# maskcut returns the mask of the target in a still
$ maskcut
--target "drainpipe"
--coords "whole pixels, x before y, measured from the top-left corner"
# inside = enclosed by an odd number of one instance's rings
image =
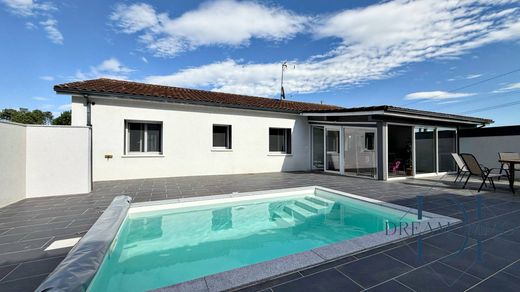
[[[93,191],[93,131],[91,119],[91,114],[92,108],[91,108],[94,104],[86,93],[82,96],[84,97],[86,101],[87,113],[87,117],[86,126],[89,127],[90,136],[89,139],[89,151],[90,175],[90,179],[91,191]]]

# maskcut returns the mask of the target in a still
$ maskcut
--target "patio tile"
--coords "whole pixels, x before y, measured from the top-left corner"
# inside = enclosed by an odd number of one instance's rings
[[[451,253],[457,251],[462,250],[476,243],[476,240],[469,237],[462,236],[456,233],[452,232],[446,232],[444,233],[423,239],[423,242],[433,246]]]
[[[413,291],[400,283],[394,280],[389,280],[391,281],[384,282],[384,283],[364,291],[377,292],[408,292]]]
[[[479,279],[470,275],[458,271],[440,263],[434,263],[420,268],[397,278],[397,280],[408,287],[418,291],[462,291],[469,288],[479,282]]]
[[[0,235],[0,245],[3,244],[7,243],[11,243],[15,242],[19,240],[25,236],[26,235],[22,233],[22,234],[4,235]]]
[[[8,281],[0,282],[0,291],[5,292],[15,292],[30,291],[34,291],[39,285],[46,277],[48,275],[37,275],[39,276],[35,276],[27,278],[10,281]]]
[[[478,247],[472,247],[474,248],[467,249],[459,253],[456,253],[441,260],[441,262],[449,266],[465,272],[481,279],[484,279],[510,264],[510,261],[485,252],[479,251]]]
[[[348,256],[350,257],[347,257],[324,264],[314,267],[300,271],[300,273],[304,276],[310,275],[318,272],[321,271],[344,264],[350,262],[355,261],[357,258],[353,256]]]
[[[27,240],[21,241],[15,244],[11,243],[0,244],[0,255],[2,254],[14,252],[33,249],[40,248],[46,244],[46,243],[52,238],[48,237],[47,238],[43,238],[31,240]]]
[[[438,259],[449,254],[450,253],[424,243],[421,246],[422,249],[420,253],[419,251],[417,243],[412,243],[401,247],[383,252],[386,254],[409,265],[414,267],[418,267]]]
[[[390,257],[383,253],[381,253],[350,263],[337,267],[338,270],[356,282],[365,287],[370,287],[411,270],[411,267]]]
[[[482,249],[485,253],[489,253],[493,255],[498,256],[511,261],[515,261],[520,259],[520,243],[499,238],[494,238],[489,240],[482,243]]]
[[[6,277],[2,280],[4,281],[17,280],[15,279],[25,278],[37,275],[48,274],[53,271],[56,267],[65,257],[58,257],[56,258],[52,258],[29,262],[23,263],[19,265]]]
[[[243,292],[245,292],[262,291],[281,284],[292,281],[303,277],[300,273],[296,272],[297,273],[292,273],[275,279],[269,280],[260,284],[238,290],[238,291]]]
[[[518,291],[518,284],[520,279],[506,273],[501,272],[486,280],[480,283],[469,291],[496,291],[505,292],[509,291],[514,292]]]
[[[321,291],[325,292],[334,291],[360,291],[362,288],[339,272],[333,268],[325,271],[284,284],[272,288],[273,292],[296,291]]]
[[[520,261],[517,261],[517,262],[506,268],[504,271],[505,272],[516,277],[520,279]]]
[[[17,264],[12,264],[14,265],[0,266],[0,282],[12,271],[17,267]]]

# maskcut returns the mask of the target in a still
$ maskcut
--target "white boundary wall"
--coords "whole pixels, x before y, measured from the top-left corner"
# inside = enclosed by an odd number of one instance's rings
[[[304,170],[310,169],[310,128],[306,117],[294,114],[200,106],[90,97],[96,103],[92,107],[93,149],[93,169],[94,181],[186,176],[273,172]],[[125,120],[150,121],[163,122],[163,154],[146,156],[125,155]],[[292,154],[286,155],[268,153],[269,127],[292,128]],[[212,124],[232,125],[232,150],[219,151],[212,148]],[[86,124],[86,108],[83,97],[72,97],[72,125],[82,126]],[[104,155],[112,155],[112,159],[106,159]]]
[[[0,122],[0,207],[4,206],[19,200],[25,198],[26,188],[26,127],[22,125]]]
[[[89,127],[53,126],[24,125],[0,121],[0,207],[25,198],[59,195],[86,193],[91,192],[90,175],[90,148],[89,138],[90,132]]]
[[[36,197],[54,195],[88,193],[90,190],[89,129],[86,127],[39,127],[27,126],[26,177],[26,197]]]
[[[498,161],[498,152],[515,152],[520,153],[520,135],[513,135],[509,136],[493,136],[471,137],[461,137],[459,141],[460,145],[460,153],[473,153],[479,162],[489,168],[496,168],[500,167],[500,163]]]

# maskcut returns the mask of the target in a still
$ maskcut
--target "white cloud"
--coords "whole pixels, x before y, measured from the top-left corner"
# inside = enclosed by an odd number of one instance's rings
[[[75,75],[72,79],[82,80],[89,79],[101,78],[102,77],[116,79],[128,79],[129,74],[136,71],[123,65],[118,59],[114,58],[110,58],[105,60],[99,64],[95,66],[90,67],[89,71],[85,72],[78,70]]]
[[[148,59],[147,58],[143,56],[142,58],[141,56],[141,60],[145,63],[148,63]]]
[[[482,74],[471,74],[464,77],[467,79],[474,79],[478,78],[482,76]]]
[[[63,44],[63,36],[59,29],[57,20],[52,16],[52,12],[57,10],[53,3],[47,2],[28,0],[0,0],[3,3],[7,6],[8,10],[14,14],[24,18],[33,18],[40,19],[37,25],[36,23],[28,20],[25,24],[26,29],[30,30],[34,30],[40,27],[46,32],[47,38],[56,44]]]
[[[520,89],[520,82],[516,83],[511,83],[501,88],[494,91],[492,92],[496,93],[507,92],[507,91],[518,90]]]
[[[476,95],[473,93],[452,93],[444,91],[426,91],[422,92],[416,92],[408,94],[405,97],[406,100],[439,100],[452,99],[471,96]]]
[[[49,2],[45,2],[29,0],[1,0],[8,8],[11,12],[20,16],[31,16],[36,14],[43,13],[51,11],[56,10],[55,6]]]
[[[26,22],[25,25],[26,29],[30,30],[34,30],[38,28],[37,27],[34,23],[30,22]]]
[[[117,5],[115,11],[111,14],[110,19],[115,22],[116,26],[123,32],[128,33],[134,33],[145,29],[154,27],[159,24],[159,20],[154,9],[151,5],[143,3],[139,3],[130,5],[122,4]]]
[[[38,96],[36,96],[32,98],[33,100],[40,101],[45,101],[49,100],[49,98]]]
[[[233,0],[221,0],[204,3],[195,10],[189,11],[176,18],[170,18],[167,13],[158,13],[152,6],[142,3],[129,5],[123,4],[118,5],[110,18],[121,31],[128,34],[140,33],[139,40],[157,56],[174,56],[180,52],[193,49],[200,46],[215,45],[223,45],[234,46],[247,45],[249,41],[255,38],[276,41],[292,38],[296,34],[304,30],[305,24],[309,18],[275,6],[268,6],[255,2],[241,2]]]
[[[359,84],[372,80],[382,79],[397,74],[397,69],[407,64],[439,58],[456,57],[480,46],[493,42],[520,39],[520,11],[508,8],[504,3],[520,2],[516,0],[489,1],[485,0],[445,1],[429,0],[415,1],[398,0],[371,5],[365,8],[347,10],[331,15],[319,17],[314,27],[314,35],[319,38],[330,37],[340,39],[340,45],[328,52],[311,57],[301,62],[294,61],[296,68],[286,72],[284,86],[287,92],[298,93],[310,93]],[[281,62],[265,63],[250,63],[229,59],[191,68],[187,68],[169,75],[151,76],[144,78],[146,82],[178,86],[204,87],[213,90],[250,94],[275,96],[279,90],[279,79]],[[158,46],[155,51],[166,48],[164,55],[170,55],[183,49],[173,40],[162,46]],[[154,43],[155,38],[145,33],[143,38],[150,38],[147,43]]]
[[[49,75],[43,75],[45,76],[40,76],[41,81],[42,80],[49,81],[53,81],[54,79],[54,77]]]
[[[63,44],[63,39],[64,39],[62,34],[57,27],[58,22],[54,19],[50,18],[46,20],[41,22],[40,23],[40,24],[46,32],[48,37],[53,43],[58,44]]]

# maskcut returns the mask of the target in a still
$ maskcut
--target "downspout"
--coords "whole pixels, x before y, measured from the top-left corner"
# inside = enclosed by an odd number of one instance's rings
[[[90,136],[89,139],[89,152],[90,174],[90,183],[91,191],[93,191],[93,131],[91,119],[92,106],[93,104],[88,95],[84,93],[83,97],[84,97],[86,101],[87,113],[87,117],[86,126],[89,127]]]

